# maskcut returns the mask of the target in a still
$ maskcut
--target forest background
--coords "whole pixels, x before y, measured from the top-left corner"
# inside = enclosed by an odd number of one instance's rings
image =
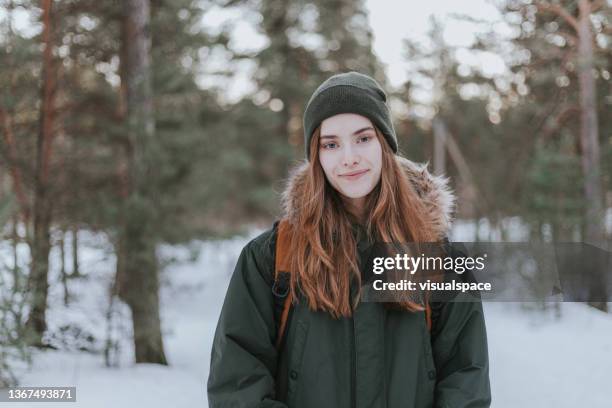
[[[160,315],[160,287],[167,260],[159,255],[163,245],[186,246],[195,240],[217,240],[257,228],[267,228],[279,215],[279,194],[290,167],[303,158],[302,113],[310,94],[324,80],[337,72],[358,71],[375,77],[387,91],[402,154],[415,161],[429,161],[432,172],[448,175],[458,195],[457,220],[474,224],[473,240],[507,240],[518,222],[527,240],[541,242],[587,242],[609,249],[612,242],[611,6],[607,1],[502,0],[485,2],[490,19],[459,12],[430,17],[424,35],[401,38],[392,66],[381,61],[369,17],[374,3],[361,0],[137,0],[115,1],[69,0],[0,0],[0,230],[3,250],[0,265],[0,385],[18,382],[9,368],[13,360],[27,357],[29,348],[59,347],[49,340],[58,336],[82,336],[74,326],[51,334],[47,320],[49,291],[59,288],[65,308],[80,296],[78,282],[89,278],[80,261],[89,233],[105,237],[113,259],[112,281],[103,289],[110,315],[118,303],[129,310],[135,362],[167,364]],[[448,30],[452,25],[471,34],[459,45]],[[107,365],[112,365],[113,342],[109,339],[102,348]],[[595,301],[590,305],[606,312],[606,301]]]

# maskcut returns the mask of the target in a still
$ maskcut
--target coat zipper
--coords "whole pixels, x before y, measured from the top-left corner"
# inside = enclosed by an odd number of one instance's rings
[[[351,342],[351,388],[351,407],[356,408],[356,362],[355,347],[356,349],[355,340],[355,330],[354,317],[351,317],[351,325],[352,329]]]
[[[356,408],[356,358],[355,321],[355,309],[350,317],[351,321],[351,339],[350,343],[351,347],[350,352],[350,366],[351,371],[350,375],[351,385],[350,387],[351,391],[351,401],[350,408]],[[352,287],[349,291],[349,301],[352,306],[353,303],[353,298]]]
[[[356,362],[356,340],[355,317],[355,313],[357,308],[356,306],[351,316],[351,331],[352,329],[351,338],[351,356],[351,406],[352,408],[356,408],[357,405],[356,400],[356,377],[357,373]],[[349,285],[349,300],[351,307],[353,304],[353,293],[352,286],[354,285]],[[361,260],[362,255],[361,252],[359,256],[361,266],[360,267],[360,271],[363,264]],[[359,291],[362,289],[358,286],[357,290]],[[357,242],[362,242],[358,237]]]

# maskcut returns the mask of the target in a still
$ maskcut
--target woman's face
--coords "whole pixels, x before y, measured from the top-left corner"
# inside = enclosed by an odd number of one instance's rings
[[[350,113],[336,115],[326,119],[321,123],[319,145],[319,160],[327,179],[331,185],[354,205],[360,208],[365,202],[365,197],[375,188],[381,177],[382,161],[382,148],[376,135],[374,127],[369,119],[361,115]]]

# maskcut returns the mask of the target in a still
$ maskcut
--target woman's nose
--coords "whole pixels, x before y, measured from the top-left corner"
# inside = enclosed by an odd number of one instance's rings
[[[344,149],[343,164],[345,167],[349,167],[358,164],[360,160],[359,156],[351,146],[349,146]]]

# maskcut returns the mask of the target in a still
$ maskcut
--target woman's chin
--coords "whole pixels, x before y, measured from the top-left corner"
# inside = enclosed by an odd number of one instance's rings
[[[347,188],[340,190],[340,193],[347,199],[353,200],[362,199],[366,197],[371,191],[372,189],[366,188],[368,187],[365,187],[361,188]]]

